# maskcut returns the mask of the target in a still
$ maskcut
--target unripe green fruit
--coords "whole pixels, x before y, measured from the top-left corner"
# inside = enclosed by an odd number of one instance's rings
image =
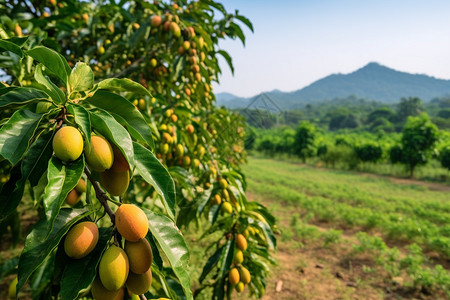
[[[243,251],[245,251],[247,248],[247,241],[245,237],[241,234],[238,234],[236,237],[236,244],[237,248]]]
[[[238,293],[240,293],[244,290],[244,286],[245,287],[243,282],[239,282],[236,286],[235,288]]]
[[[38,103],[36,107],[36,113],[40,114],[48,112],[52,105],[52,103],[46,101],[42,101]]]
[[[107,192],[114,196],[119,196],[126,192],[129,184],[129,180],[130,180],[128,171],[122,172],[115,172],[111,170],[107,170],[104,172],[100,173],[100,182]]]
[[[137,242],[126,241],[124,249],[128,257],[129,261],[129,265],[130,271],[136,274],[142,274],[146,272],[150,269],[153,259],[153,255],[151,247],[147,239],[143,238]]]
[[[135,274],[132,272],[129,273],[128,278],[126,282],[127,289],[133,293],[139,295],[146,293],[149,289],[151,285],[152,279],[152,273],[150,268],[148,271],[143,274]]]
[[[16,299],[16,287],[18,282],[18,278],[17,275],[11,283],[10,283],[8,291],[8,295],[10,299]]]
[[[95,171],[99,172],[103,172],[107,169],[110,169],[113,163],[114,159],[114,155],[113,150],[109,142],[104,138],[100,136],[91,136],[91,147],[90,151],[86,151],[85,154],[86,161],[90,168]]]
[[[236,285],[240,280],[240,276],[239,272],[237,268],[234,268],[230,270],[229,275],[229,281],[231,285]]]
[[[56,157],[66,162],[71,161],[78,159],[83,151],[83,147],[84,145],[82,136],[80,132],[75,127],[69,126],[65,126],[58,130],[54,136],[52,143],[53,149]]]
[[[222,178],[221,178],[219,182],[219,184],[222,189],[226,189],[228,187],[228,183],[226,179]]]
[[[122,236],[127,240],[132,242],[136,242],[143,238],[147,235],[148,229],[148,219],[143,210],[137,206],[132,204],[123,204],[117,209],[115,219],[117,229]]]
[[[105,288],[111,291],[118,290],[124,285],[129,273],[129,263],[128,258],[124,250],[112,244],[105,252],[102,257],[100,261],[99,268],[99,273],[100,279],[102,283]]]
[[[95,247],[98,241],[99,235],[98,229],[96,224],[92,222],[82,222],[77,224],[70,229],[66,237],[64,244],[65,253],[70,257],[76,259],[80,259],[88,255]]]
[[[240,279],[244,284],[248,284],[251,280],[251,276],[249,270],[242,266],[239,269]]]
[[[234,263],[237,264],[241,264],[243,262],[244,258],[243,253],[240,249],[236,249],[234,255]]]
[[[224,212],[231,214],[233,210],[232,205],[228,202],[224,202],[221,207],[221,210]]]
[[[104,300],[119,299],[123,299],[123,290],[120,289],[111,291],[105,288],[100,280],[97,276],[92,284],[91,291],[92,295],[95,300]],[[119,298],[119,295],[122,290],[122,298]]]

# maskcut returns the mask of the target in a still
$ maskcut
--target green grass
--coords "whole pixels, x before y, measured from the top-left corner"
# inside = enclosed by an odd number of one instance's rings
[[[341,241],[342,230],[361,231],[356,235],[355,254],[360,252],[371,253],[392,277],[407,272],[410,285],[414,287],[437,288],[445,293],[450,293],[450,272],[426,256],[427,251],[437,252],[440,260],[445,261],[450,258],[450,197],[448,192],[429,190],[425,185],[404,184],[396,183],[386,178],[364,175],[352,172],[316,168],[283,161],[251,157],[244,169],[247,179],[250,193],[261,199],[270,199],[270,202],[295,208],[301,214],[290,216],[288,228],[283,228],[281,239],[295,238],[301,242],[306,239],[322,239],[324,247]],[[325,232],[319,232],[312,224],[325,221],[331,229]],[[401,247],[400,252],[394,245]]]

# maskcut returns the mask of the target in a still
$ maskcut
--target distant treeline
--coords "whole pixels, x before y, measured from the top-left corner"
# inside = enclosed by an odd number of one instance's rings
[[[378,133],[384,133],[401,132],[409,116],[417,116],[424,112],[428,114],[432,122],[440,129],[450,129],[450,97],[446,98],[436,98],[425,104],[417,97],[402,98],[399,103],[393,105],[368,100],[354,96],[350,96],[346,98],[337,98],[330,101],[306,105],[303,109],[283,111],[279,109],[274,105],[268,109],[264,106],[235,110],[245,117],[250,125],[257,128],[263,128],[267,129],[283,125],[292,126],[296,126],[299,122],[307,121],[320,128],[332,131],[338,131],[344,129],[348,129]]]

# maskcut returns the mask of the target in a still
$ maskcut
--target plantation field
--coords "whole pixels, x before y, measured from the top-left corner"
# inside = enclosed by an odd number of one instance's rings
[[[292,163],[252,157],[244,169],[247,178],[249,197],[268,206],[278,219],[278,264],[268,282],[266,299],[447,299],[450,295],[450,186],[397,179],[351,172],[318,168]]]

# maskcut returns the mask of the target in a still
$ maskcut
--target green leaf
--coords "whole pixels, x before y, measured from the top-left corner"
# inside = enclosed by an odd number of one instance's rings
[[[23,58],[23,52],[19,46],[14,43],[11,42],[3,39],[0,39],[0,48],[4,49],[13,53],[17,55],[21,58]]]
[[[161,195],[163,204],[165,207],[170,218],[173,220],[175,219],[175,188],[173,180],[168,171],[154,155],[153,153],[138,143],[134,142],[133,144],[134,150],[136,169],[143,179],[154,187],[157,192]]]
[[[17,164],[29,147],[30,142],[43,115],[33,113],[33,112],[26,110],[17,110],[12,116],[5,125],[0,128],[0,155],[9,161],[13,165]]]
[[[253,32],[254,32],[254,30],[253,25],[249,19],[241,15],[237,15],[239,14],[237,12],[236,15],[234,17],[242,22]]]
[[[228,240],[223,248],[222,255],[220,261],[219,279],[215,282],[214,289],[213,298],[211,299],[216,299],[220,300],[224,299],[225,292],[224,289],[225,283],[225,279],[230,269],[230,267],[233,261],[233,257],[234,243],[235,245],[234,239]]]
[[[6,261],[1,265],[0,270],[0,278],[2,278],[8,275],[13,274],[18,265],[19,259],[19,257],[14,257]]]
[[[89,113],[86,109],[79,105],[69,102],[66,107],[68,112],[74,116],[75,123],[78,125],[82,132],[85,138],[84,140],[86,145],[86,149],[90,149],[91,145],[91,122]]]
[[[49,70],[55,74],[62,82],[67,87],[69,75],[71,70],[64,57],[55,51],[49,48],[42,46],[37,46],[25,52],[30,56],[41,63]]]
[[[48,161],[51,157],[53,152],[52,141],[53,131],[40,136],[36,142],[32,144],[30,148],[25,155],[20,166],[20,173],[16,175],[15,171],[19,169],[19,165],[12,169],[12,175],[10,179],[3,187],[0,194],[0,221],[1,221],[14,211],[21,201],[23,195],[26,182],[29,178],[32,187],[36,185],[47,167]]]
[[[96,87],[98,89],[102,89],[117,92],[132,92],[141,95],[146,96],[150,96],[151,98],[151,95],[148,90],[138,83],[126,78],[109,78],[111,79],[106,79],[98,83]]]
[[[76,186],[80,179],[84,170],[84,158],[82,157],[69,165],[63,165],[61,161],[58,158],[54,157],[49,161],[47,173],[48,183],[45,189],[43,201],[47,219],[49,228],[48,229],[50,232],[54,221],[58,215],[61,207],[70,191]]]
[[[222,256],[224,249],[225,245],[221,247],[220,246],[212,256],[210,256],[203,269],[200,277],[199,278],[199,282],[202,282],[211,271],[212,270],[214,266],[216,266]]]
[[[89,255],[81,259],[71,259],[69,263],[65,268],[62,276],[60,293],[61,299],[70,300],[76,299],[80,291],[89,287],[89,286],[94,280],[97,273],[97,267],[104,251],[105,251],[112,236],[112,228],[99,228],[99,239],[95,248]]]
[[[149,126],[140,112],[136,108],[134,105],[120,95],[106,91],[99,90],[95,93],[93,97],[87,99],[87,102],[97,107],[118,115],[124,120],[126,121],[127,128],[131,127],[135,130],[129,134],[137,133],[139,134],[135,138],[144,144],[154,147],[153,137]]]
[[[94,83],[94,74],[92,70],[86,63],[78,62],[72,70],[70,76],[69,81],[71,89],[71,91],[85,91],[89,90],[93,87]]]
[[[98,110],[88,112],[90,113],[91,124],[93,128],[102,135],[108,140],[114,143],[121,151],[124,155],[130,165],[131,170],[134,166],[134,159],[133,144],[130,136],[126,129],[115,120],[110,114],[103,110],[97,109]]]
[[[37,82],[44,86],[45,88],[46,93],[52,98],[55,103],[62,104],[64,103],[66,98],[64,92],[60,89],[44,74],[42,69],[44,65],[40,64],[36,67],[36,70],[34,76]]]
[[[188,270],[189,256],[189,252],[183,237],[179,229],[175,226],[174,222],[164,215],[158,214],[144,208],[144,210],[149,220],[149,229],[151,232],[159,247],[168,259],[174,273],[179,280],[187,299],[194,299],[190,288],[190,278]]]
[[[23,105],[35,101],[46,99],[48,100],[49,96],[45,93],[39,90],[34,88],[24,87],[13,87],[9,88],[3,88],[6,92],[0,96],[0,107],[3,107],[11,105]]]
[[[175,59],[174,64],[173,79],[174,81],[178,80],[178,79],[183,71],[185,70],[186,59],[184,55],[183,56],[179,56]]]
[[[74,223],[75,223],[91,213],[88,209],[79,209],[63,208],[58,216],[55,220],[52,230],[48,232],[49,227],[45,219],[40,220],[35,226],[30,234],[26,238],[24,249],[20,257],[19,262],[17,292],[21,289],[27,281],[30,276],[45,260],[58,245],[60,241]]]
[[[234,67],[233,65],[231,56],[225,51],[223,50],[219,50],[217,53],[222,55],[226,61],[228,65],[229,66],[232,73],[234,76]]]

